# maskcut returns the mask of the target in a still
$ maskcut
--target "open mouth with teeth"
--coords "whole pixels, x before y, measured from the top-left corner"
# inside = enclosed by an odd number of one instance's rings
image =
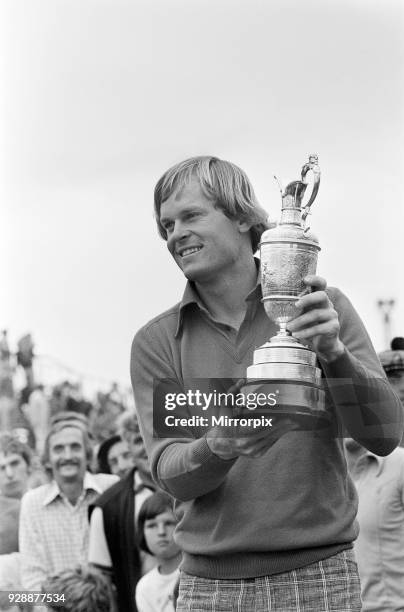
[[[200,246],[196,247],[191,247],[183,249],[179,254],[180,254],[181,258],[184,258],[189,256],[200,251],[203,248]]]

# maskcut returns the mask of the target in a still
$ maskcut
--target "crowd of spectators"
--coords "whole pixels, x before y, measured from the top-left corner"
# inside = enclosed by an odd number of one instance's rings
[[[35,379],[35,357],[31,335],[27,335],[14,354],[10,350],[5,329],[0,337],[0,591],[38,591],[55,594],[55,598],[46,602],[47,609],[69,610],[137,612],[135,593],[138,579],[157,565],[153,557],[140,549],[136,529],[136,521],[143,502],[153,494],[155,486],[152,481],[135,411],[128,403],[118,384],[113,382],[107,391],[97,391],[92,398],[85,397],[77,381],[64,380],[50,387]],[[0,609],[25,610],[24,600],[11,607],[4,592],[0,601]],[[22,372],[25,385],[19,389],[16,381]],[[65,601],[57,600],[57,594],[62,594]]]

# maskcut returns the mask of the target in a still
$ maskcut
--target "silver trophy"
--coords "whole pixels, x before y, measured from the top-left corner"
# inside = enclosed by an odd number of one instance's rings
[[[265,387],[275,388],[278,396],[277,406],[281,412],[289,408],[292,412],[308,415],[325,413],[325,393],[321,381],[321,371],[316,365],[316,353],[293,337],[286,329],[287,322],[296,316],[293,304],[309,290],[303,282],[305,277],[316,273],[317,259],[320,248],[318,241],[307,225],[307,218],[318,191],[320,180],[320,172],[317,155],[312,154],[301,170],[301,179],[288,184],[282,194],[282,210],[279,225],[263,232],[260,245],[262,300],[268,317],[279,325],[279,332],[267,342],[254,351],[253,364],[247,368],[247,380],[243,393],[266,391]],[[302,209],[302,199],[308,185],[308,172],[314,176],[311,196]]]

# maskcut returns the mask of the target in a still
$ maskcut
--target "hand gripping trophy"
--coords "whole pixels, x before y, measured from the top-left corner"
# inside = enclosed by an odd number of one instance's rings
[[[302,281],[306,276],[315,274],[318,254],[320,248],[317,239],[306,225],[306,221],[310,208],[316,197],[320,181],[320,172],[317,155],[312,154],[301,170],[301,179],[288,184],[282,194],[282,210],[280,223],[262,234],[260,246],[262,298],[267,316],[280,326],[279,333],[254,351],[253,364],[247,368],[247,381],[244,387],[244,393],[253,391],[255,393],[276,389],[278,400],[275,412],[291,411],[295,414],[325,416],[325,393],[321,381],[321,371],[316,365],[316,355],[312,350],[295,339],[286,329],[287,322],[295,316],[294,304],[308,288]],[[311,171],[314,177],[312,193],[309,200],[302,210],[302,199],[308,185],[307,174]]]

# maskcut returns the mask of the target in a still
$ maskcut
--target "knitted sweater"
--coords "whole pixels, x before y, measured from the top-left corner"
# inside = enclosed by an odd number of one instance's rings
[[[151,321],[136,334],[132,348],[131,373],[141,430],[149,456],[153,477],[160,486],[176,498],[176,512],[179,519],[175,539],[184,552],[182,569],[191,574],[209,578],[246,578],[273,574],[298,568],[328,557],[352,545],[358,531],[356,522],[357,498],[353,484],[347,472],[341,438],[316,435],[314,431],[292,431],[280,438],[263,457],[254,459],[243,457],[225,461],[211,452],[205,437],[181,425],[174,427],[170,438],[153,436],[153,386],[160,379],[169,378],[171,392],[187,392],[187,379],[214,377],[236,379],[245,376],[246,369],[252,362],[254,349],[269,339],[277,330],[268,318],[260,301],[261,294],[259,285],[247,298],[247,314],[236,336],[224,325],[212,319],[189,283],[182,302]],[[386,455],[398,444],[402,429],[401,404],[389,386],[362,322],[347,298],[339,290],[330,288],[327,292],[339,315],[342,340],[346,348],[343,355],[330,364],[320,364],[327,379],[343,378],[352,381],[345,385],[331,385],[330,410],[360,413],[372,430],[371,451]],[[385,423],[393,423],[398,434],[386,438]],[[183,415],[192,415],[193,408],[186,406],[181,409]],[[154,408],[161,415],[162,409],[160,405]]]

